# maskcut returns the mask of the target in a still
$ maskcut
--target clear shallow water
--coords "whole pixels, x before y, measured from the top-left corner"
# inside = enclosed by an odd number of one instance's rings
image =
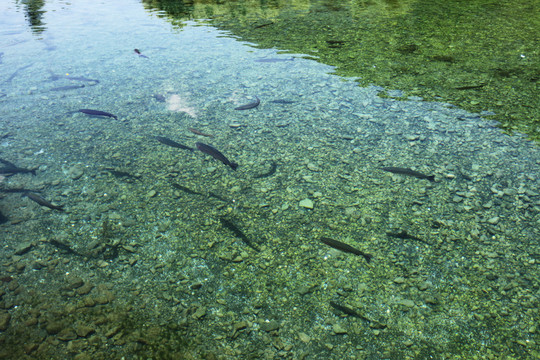
[[[17,193],[2,193],[0,210],[8,220],[2,226],[2,275],[14,279],[2,284],[3,319],[10,318],[1,340],[9,351],[28,351],[38,357],[79,352],[96,359],[109,354],[166,357],[213,354],[226,358],[273,357],[379,358],[485,356],[499,352],[515,356],[537,356],[538,289],[539,149],[519,137],[508,137],[478,116],[445,104],[380,99],[378,87],[360,88],[351,80],[331,75],[332,68],[297,55],[279,55],[272,49],[257,49],[210,26],[191,21],[174,28],[155,13],[145,12],[139,3],[126,1],[109,5],[46,3],[41,34],[27,30],[22,12],[14,5],[2,5],[0,84],[0,158],[37,171],[37,175],[19,174],[2,179],[2,189],[31,189],[66,208],[64,213],[46,210]],[[235,171],[204,154],[167,147],[152,137],[161,135],[193,148],[197,141],[211,144],[241,166]],[[327,247],[318,240],[322,235],[343,241],[375,256],[371,263]],[[434,182],[383,172],[380,166],[408,167],[436,177]],[[260,249],[258,253],[223,225],[222,218],[230,220]],[[91,117],[75,111],[86,107],[114,113],[119,119]],[[358,319],[331,309],[330,301],[351,307],[368,319]],[[257,108],[241,112],[233,108],[253,101],[256,95],[262,102]],[[64,253],[51,239],[67,245],[78,254]],[[194,135],[189,127],[214,135],[211,139]],[[51,90],[75,84],[85,87],[67,90]],[[312,210],[299,204],[304,199],[312,200]],[[276,173],[260,179],[276,163]],[[21,341],[35,345],[23,350]],[[135,47],[148,58],[136,55]]]

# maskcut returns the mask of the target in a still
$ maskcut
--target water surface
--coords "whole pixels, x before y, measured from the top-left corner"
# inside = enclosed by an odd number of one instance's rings
[[[67,358],[76,355],[94,359],[125,358],[285,358],[448,359],[502,356],[518,358],[538,358],[538,280],[540,204],[538,147],[519,136],[510,137],[482,116],[442,102],[424,102],[419,97],[385,98],[377,95],[384,91],[399,97],[401,90],[359,86],[355,79],[334,75],[334,68],[298,53],[283,54],[275,48],[259,48],[203,21],[170,21],[170,14],[143,7],[138,1],[124,0],[110,4],[52,1],[42,5],[40,17],[25,16],[25,5],[10,3],[1,5],[3,29],[0,33],[0,158],[35,173],[1,174],[1,284],[0,293],[1,357]],[[155,139],[158,135],[194,149],[196,141],[208,144],[239,165],[236,171],[203,152],[168,146]],[[370,260],[326,246],[319,238],[338,239],[374,257]],[[20,194],[25,188],[66,209],[62,212],[42,207]],[[382,167],[408,168],[435,177],[435,181],[384,171]],[[101,110],[118,117],[90,116],[79,109]],[[261,103],[253,109],[234,110],[259,98]],[[339,311],[332,303],[351,309],[361,317]],[[213,137],[196,135],[191,128]]]

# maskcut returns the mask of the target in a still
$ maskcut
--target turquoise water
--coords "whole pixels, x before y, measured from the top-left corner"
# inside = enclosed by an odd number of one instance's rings
[[[402,101],[377,97],[382,87],[359,87],[354,80],[332,75],[333,68],[298,54],[281,54],[274,49],[259,49],[199,20],[171,25],[160,12],[147,10],[137,1],[122,0],[113,4],[51,1],[43,5],[40,23],[30,27],[22,3],[0,4],[0,158],[35,173],[0,174],[0,211],[6,220],[1,224],[0,357],[79,358],[311,358],[421,359],[486,358],[538,358],[539,167],[539,147],[519,136],[509,137],[481,116],[444,103],[428,103],[417,97]],[[195,149],[196,141],[212,145],[238,166],[236,171],[205,153],[166,146],[154,138],[158,135]],[[373,256],[372,261],[325,246],[320,237],[334,238]],[[42,207],[21,194],[27,189],[64,208],[63,212]],[[381,167],[409,168],[433,177],[435,181],[383,171]],[[95,109],[113,114],[118,118],[89,116],[78,109]],[[234,110],[259,98],[260,105],[250,110]],[[336,309],[331,303],[351,308],[359,317]],[[190,128],[214,137],[193,134]]]

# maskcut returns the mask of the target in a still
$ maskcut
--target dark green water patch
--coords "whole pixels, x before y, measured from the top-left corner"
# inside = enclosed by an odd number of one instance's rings
[[[342,76],[357,77],[361,85],[373,84],[404,91],[404,96],[420,96],[426,100],[448,102],[474,112],[486,110],[496,113],[492,118],[500,122],[500,127],[509,132],[518,131],[527,134],[531,139],[540,140],[540,105],[538,86],[540,76],[539,43],[540,23],[537,4],[531,0],[507,1],[494,1],[449,2],[443,1],[379,1],[365,2],[349,1],[338,4],[327,1],[302,1],[286,6],[284,1],[265,1],[192,4],[192,16],[213,18],[214,24],[233,33],[261,48],[274,48],[293,53],[301,53],[311,55],[324,63],[336,66],[336,73]],[[167,11],[163,1],[157,5]]]

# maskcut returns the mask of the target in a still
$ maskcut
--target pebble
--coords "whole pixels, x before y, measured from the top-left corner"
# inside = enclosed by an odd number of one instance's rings
[[[71,328],[63,328],[58,334],[58,339],[64,341],[69,341],[77,339],[77,333]]]
[[[207,308],[204,306],[200,306],[195,312],[193,315],[193,316],[195,319],[199,319],[205,316],[207,311]]]
[[[418,285],[418,289],[421,291],[425,291],[426,290],[432,286],[432,283],[429,281],[424,281]]]
[[[89,326],[84,325],[80,325],[75,328],[75,331],[79,337],[86,337],[91,334],[95,332],[95,329]]]
[[[398,302],[398,303],[407,307],[410,308],[414,307],[415,305],[414,301],[407,299],[403,299]]]
[[[64,329],[64,325],[62,323],[58,322],[50,322],[46,327],[45,329],[49,335],[53,335],[57,334]]]
[[[76,180],[80,178],[84,173],[83,167],[79,165],[75,165],[68,170],[68,175],[72,180]]]
[[[313,163],[309,163],[308,162],[307,167],[310,171],[316,172],[320,172],[321,170],[321,168],[315,164]]]
[[[346,334],[347,332],[347,330],[340,325],[338,324],[334,324],[332,328],[335,334]]]
[[[157,194],[156,190],[150,190],[147,195],[147,198],[151,198],[155,196]]]
[[[298,335],[299,338],[302,342],[307,343],[311,341],[311,338],[306,334],[302,332],[299,332]]]
[[[74,289],[79,288],[84,285],[84,280],[77,276],[70,276],[67,280],[70,289]]]
[[[498,216],[494,216],[496,217],[493,217],[486,221],[489,223],[494,225],[498,223],[500,218]]]
[[[304,199],[299,202],[299,206],[302,207],[309,209],[313,209],[314,205],[313,201],[307,198],[305,199]]]
[[[270,321],[266,321],[261,324],[260,327],[261,330],[269,332],[272,331],[279,329],[280,326],[278,322],[274,320]]]
[[[11,319],[11,315],[9,313],[5,312],[1,313],[0,314],[0,331],[4,331],[7,330],[8,327]]]

